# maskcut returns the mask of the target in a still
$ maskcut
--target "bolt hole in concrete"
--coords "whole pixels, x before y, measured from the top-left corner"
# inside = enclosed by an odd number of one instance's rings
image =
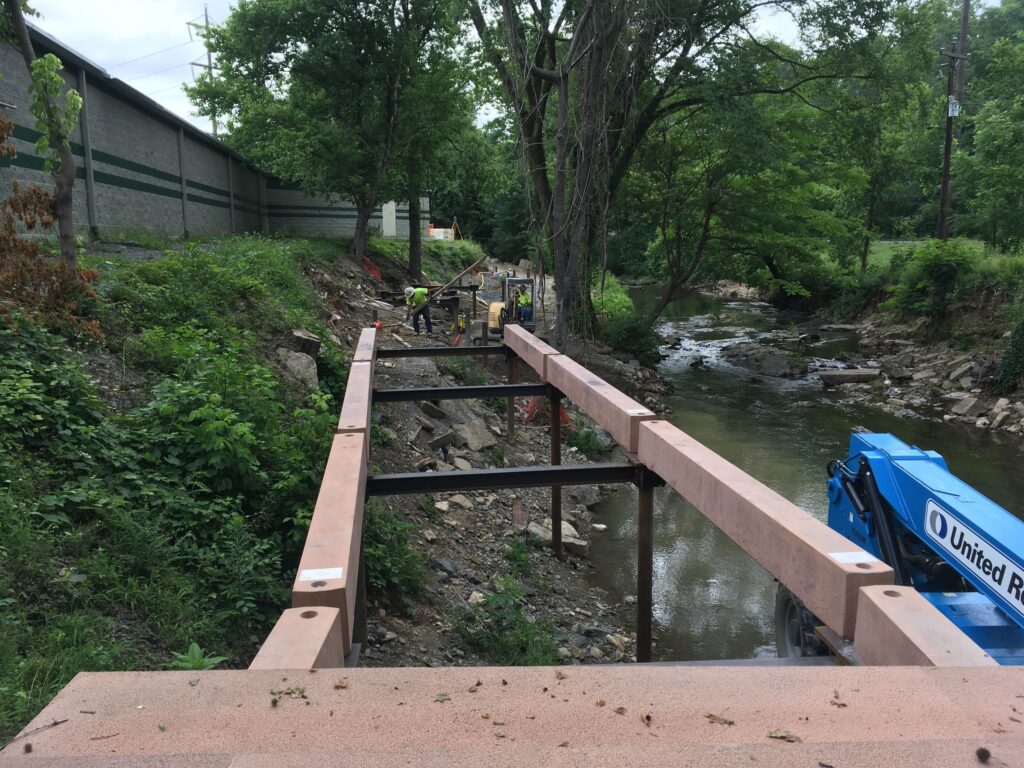
[[[856,563],[857,567],[861,569],[865,569],[866,570],[871,569],[872,565],[868,563]]]
[[[304,619],[310,619],[314,618],[318,616],[318,611],[305,611],[300,614],[300,617]]]
[[[901,597],[901,593],[897,591],[893,590],[886,590],[882,593],[886,596],[896,598]]]
[[[310,585],[314,588],[321,588],[326,586],[326,582],[324,581],[315,581]]]

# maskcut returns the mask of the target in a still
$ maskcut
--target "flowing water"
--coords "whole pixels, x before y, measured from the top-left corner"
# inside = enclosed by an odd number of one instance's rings
[[[675,385],[675,393],[666,399],[675,412],[669,417],[677,426],[821,520],[826,520],[825,467],[828,460],[846,457],[851,429],[859,425],[878,432],[892,432],[911,445],[942,452],[954,473],[1018,515],[1024,506],[1024,452],[1014,438],[923,419],[905,420],[823,390],[817,379],[787,380],[756,377],[721,360],[721,347],[740,341],[792,339],[796,317],[780,313],[764,303],[718,300],[692,295],[671,304],[659,329],[662,335],[680,337],[681,343],[661,365],[660,372]],[[673,490],[664,487],[655,494],[654,606],[656,658],[678,660],[747,658],[774,655],[774,604],[776,587],[771,577]],[[593,537],[591,582],[621,599],[636,592],[636,490],[625,488],[595,508],[594,521],[608,525],[608,530]],[[838,336],[815,342],[807,351],[814,367],[829,367],[834,357],[856,348],[856,338]],[[646,297],[638,292],[633,299],[641,310]],[[703,368],[690,367],[696,356],[704,360]]]

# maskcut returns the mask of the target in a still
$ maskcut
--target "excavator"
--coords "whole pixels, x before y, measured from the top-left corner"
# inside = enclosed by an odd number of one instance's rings
[[[830,462],[827,468],[828,525],[892,567],[897,585],[912,586],[1001,665],[1024,665],[1024,522],[955,476],[939,453],[911,447],[893,435],[857,430],[852,434],[847,458]],[[782,658],[826,655],[831,652],[816,628],[822,624],[787,587],[779,584],[775,610],[777,651]]]

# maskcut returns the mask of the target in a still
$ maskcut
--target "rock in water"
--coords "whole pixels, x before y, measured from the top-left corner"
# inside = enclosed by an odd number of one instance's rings
[[[849,383],[865,383],[870,382],[878,378],[879,373],[879,369],[873,368],[862,368],[860,369],[850,369],[827,371],[821,371],[819,374],[823,383],[829,386],[834,386]]]

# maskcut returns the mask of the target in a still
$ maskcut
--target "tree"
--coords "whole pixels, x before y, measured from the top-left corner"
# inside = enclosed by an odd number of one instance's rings
[[[37,59],[28,31],[25,14],[35,14],[30,7],[20,0],[4,0],[5,12],[0,30],[0,39],[16,42],[31,78],[30,93],[32,98],[31,111],[37,121],[36,128],[42,135],[36,144],[37,151],[45,157],[45,168],[50,173],[54,186],[52,206],[57,223],[61,258],[71,274],[77,272],[77,249],[75,241],[73,217],[73,188],[76,175],[76,169],[69,142],[69,138],[75,127],[82,104],[81,96],[72,89],[65,89],[61,60],[49,53]]]
[[[559,5],[546,0],[495,0],[493,14],[477,0],[470,0],[470,13],[481,42],[483,56],[492,66],[515,118],[525,162],[553,254],[558,306],[554,343],[564,347],[572,316],[588,320],[590,253],[619,185],[632,163],[634,155],[658,120],[715,99],[756,92],[783,93],[826,77],[859,76],[846,67],[838,68],[826,51],[854,49],[886,23],[890,4],[880,1],[803,3],[798,1],[700,0],[692,3],[628,2],[621,0],[567,0]],[[816,64],[793,61],[770,43],[757,39],[750,29],[760,8],[778,8],[799,16],[808,46],[815,52]],[[786,69],[750,66],[765,59],[788,64]],[[552,127],[547,125],[548,108],[553,99],[557,113]]]
[[[308,191],[353,200],[357,213],[352,253],[359,259],[364,255],[370,216],[379,202],[401,190],[401,118],[422,106],[411,90],[418,51],[437,53],[451,43],[444,31],[447,11],[446,0],[342,0],[241,0],[223,26],[210,28],[207,42],[218,57],[217,71],[204,73],[188,93],[203,114],[227,115],[228,142],[258,164],[285,180],[301,183]]]

